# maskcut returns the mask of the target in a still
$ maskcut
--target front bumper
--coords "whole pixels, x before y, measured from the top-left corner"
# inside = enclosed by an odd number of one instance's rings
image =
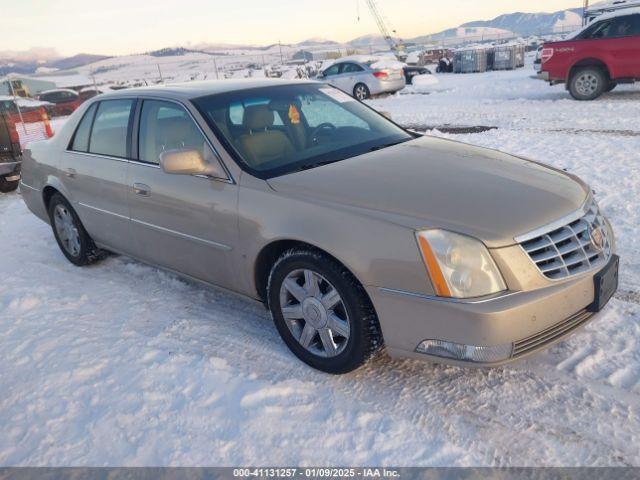
[[[0,176],[5,176],[9,177],[12,176],[16,176],[20,174],[21,166],[21,161],[12,161],[10,162],[0,162]]]
[[[511,292],[477,300],[461,301],[373,287],[366,288],[378,314],[388,353],[393,357],[414,358],[455,365],[476,367],[497,366],[514,361],[546,348],[564,338],[593,319],[597,315],[587,310],[594,301],[594,278],[599,269],[569,280],[531,291]],[[470,362],[419,353],[415,349],[426,339],[436,340],[470,346],[489,347],[513,344],[511,356],[500,361]]]

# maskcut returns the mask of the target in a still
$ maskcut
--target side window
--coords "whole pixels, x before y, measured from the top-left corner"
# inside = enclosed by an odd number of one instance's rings
[[[325,76],[330,76],[339,74],[341,64],[334,64],[323,72]]]
[[[610,28],[611,28],[613,22],[609,20],[610,21],[604,21],[596,23],[592,28],[585,32],[583,38],[588,39],[600,39],[608,37]]]
[[[100,102],[96,114],[90,138],[89,149],[91,153],[106,155],[123,158],[127,157],[127,152],[128,128],[134,103],[134,100],[109,100]]]
[[[617,17],[614,21],[608,33],[608,38],[615,38],[631,36],[640,34],[640,15],[628,15],[630,16]]]
[[[342,73],[353,73],[360,72],[364,70],[363,68],[356,64],[350,63],[346,63],[343,68]]]
[[[70,146],[70,150],[82,152],[88,152],[89,146],[89,138],[94,117],[97,106],[98,105],[93,103],[85,113],[82,119],[76,129]]]
[[[228,178],[223,169],[205,138],[185,109],[175,103],[152,100],[145,100],[142,106],[139,129],[139,160],[148,163],[159,164],[161,153],[168,150],[183,149],[194,149],[200,152],[204,159],[211,165],[215,167],[215,176],[219,178]]]

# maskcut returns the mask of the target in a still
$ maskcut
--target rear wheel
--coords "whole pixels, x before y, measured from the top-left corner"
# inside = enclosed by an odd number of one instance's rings
[[[369,88],[365,84],[361,83],[359,83],[355,85],[353,92],[353,96],[357,99],[361,101],[366,99],[369,98],[370,94]]]
[[[349,372],[361,366],[383,343],[376,314],[364,289],[350,272],[332,258],[316,250],[300,248],[286,251],[272,268],[268,284],[268,303],[277,329],[286,344],[297,357],[312,367],[325,372],[336,374]]]
[[[572,96],[577,100],[585,101],[590,100],[594,100],[604,93],[609,84],[609,81],[605,73],[600,69],[596,67],[584,67],[575,71],[570,80],[569,89]]]
[[[15,180],[11,181],[8,180],[4,177],[0,177],[0,192],[4,193],[8,193],[13,191],[17,189],[18,188],[19,180]]]
[[[97,248],[94,242],[84,228],[79,218],[67,200],[61,195],[57,193],[51,197],[48,208],[52,229],[57,242],[62,252],[69,261],[77,266],[84,266],[92,263],[104,257],[105,252]]]

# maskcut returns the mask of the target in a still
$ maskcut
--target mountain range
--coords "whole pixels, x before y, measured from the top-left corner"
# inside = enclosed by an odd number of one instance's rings
[[[463,37],[482,36],[486,39],[497,38],[512,35],[526,36],[569,31],[578,27],[581,21],[581,9],[572,9],[549,13],[526,13],[518,12],[501,15],[490,20],[467,22],[455,28],[429,35],[402,39],[408,43],[424,44],[453,37]],[[52,48],[33,48],[24,52],[0,51],[0,76],[11,72],[20,73],[32,73],[39,69],[46,71],[71,69],[110,57],[102,55],[80,54],[69,57],[62,57]],[[298,43],[283,46],[296,49],[329,48],[363,48],[384,45],[384,38],[380,35],[373,34],[361,36],[345,43],[323,38],[311,38]],[[146,53],[155,56],[185,55],[183,54],[196,51],[207,53],[229,52],[235,50],[256,50],[263,51],[278,47],[278,44],[264,46],[225,44],[221,43],[213,44],[203,43],[186,47],[170,47]]]

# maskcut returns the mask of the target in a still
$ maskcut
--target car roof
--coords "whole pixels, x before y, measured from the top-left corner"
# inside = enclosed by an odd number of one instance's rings
[[[193,99],[205,96],[263,87],[317,83],[312,81],[304,80],[260,79],[235,79],[231,80],[196,81],[190,82],[165,84],[146,87],[140,87],[124,89],[106,93],[100,96],[100,100],[112,97],[132,96],[145,95],[182,99]]]
[[[76,90],[61,88],[55,88],[57,89],[52,89],[46,90],[39,92],[39,95],[47,94],[52,93],[57,93],[61,92],[72,93],[76,95],[79,93],[75,91]]]

